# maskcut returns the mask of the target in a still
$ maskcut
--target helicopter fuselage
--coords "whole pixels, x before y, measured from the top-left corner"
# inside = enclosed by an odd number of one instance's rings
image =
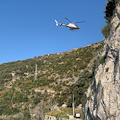
[[[76,25],[72,23],[69,23],[67,26],[71,29],[78,29],[80,28]]]
[[[61,23],[60,26],[65,26],[70,28],[70,30],[78,29],[80,28],[76,25],[72,23],[66,24]]]

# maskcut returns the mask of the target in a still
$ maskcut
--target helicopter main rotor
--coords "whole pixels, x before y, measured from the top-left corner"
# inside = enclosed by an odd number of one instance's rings
[[[86,21],[75,22],[72,22],[67,18],[65,16],[65,19],[69,21],[71,23],[81,23]]]

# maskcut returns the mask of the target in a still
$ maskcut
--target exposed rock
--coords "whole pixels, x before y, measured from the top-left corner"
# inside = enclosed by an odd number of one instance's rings
[[[118,3],[114,12],[114,14],[113,18],[111,22],[111,27],[110,34],[109,38],[105,40],[104,51],[106,52],[101,53],[101,55],[99,56],[103,57],[104,55],[104,59],[105,59],[103,64],[99,64],[95,71],[95,76],[92,84],[89,88],[87,93],[86,94],[89,99],[87,101],[83,109],[83,114],[84,112],[83,119],[84,120],[120,120],[120,26],[119,28],[120,20],[120,3]]]

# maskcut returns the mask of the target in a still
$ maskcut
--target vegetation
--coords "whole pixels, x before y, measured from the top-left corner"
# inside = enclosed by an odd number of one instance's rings
[[[57,118],[64,118],[69,119],[69,115],[73,115],[73,110],[72,108],[68,107],[65,108],[63,107],[64,108],[60,107],[60,110],[56,110],[51,112],[48,112],[45,114],[55,116]],[[81,116],[80,117],[82,118],[82,111],[79,107],[79,109],[75,109],[74,113],[75,111],[75,113],[79,113]]]
[[[106,72],[110,71],[109,70],[108,66],[106,69]]]
[[[110,33],[111,24],[110,21],[106,21],[106,25],[102,28],[102,34],[106,37],[104,38],[108,38]]]
[[[109,36],[110,32],[111,23],[111,19],[112,19],[115,7],[119,0],[108,0],[108,1],[105,8],[106,9],[104,13],[105,13],[105,17],[104,17],[106,20],[106,25],[103,27],[101,31],[102,33],[105,37],[106,38]]]
[[[107,20],[110,20],[112,18],[115,7],[116,3],[118,0],[108,0],[108,2],[106,6],[105,17],[103,17]]]
[[[105,55],[101,57],[100,60],[100,64],[104,65],[103,64],[105,63],[106,55]]]
[[[100,51],[103,46],[103,41],[86,47],[75,49],[67,52],[54,54],[50,54],[33,58],[34,59],[28,59],[23,61],[19,61],[6,63],[0,65],[0,83],[1,87],[0,92],[0,115],[12,115],[21,113],[25,114],[29,118],[31,117],[29,111],[29,109],[36,109],[37,105],[38,106],[40,107],[40,103],[43,102],[44,107],[40,109],[45,111],[44,112],[44,113],[40,115],[45,115],[45,112],[50,111],[52,105],[57,104],[60,106],[65,103],[66,103],[68,107],[71,107],[72,103],[72,97],[74,93],[75,103],[76,107],[80,104],[85,103],[87,99],[85,93],[85,92],[91,83],[92,82],[92,78],[94,74],[94,68],[95,64],[94,60],[97,55],[93,57],[92,52],[97,53],[97,51]],[[37,63],[38,69],[37,80],[34,79],[35,66]],[[46,104],[49,103],[51,104]]]

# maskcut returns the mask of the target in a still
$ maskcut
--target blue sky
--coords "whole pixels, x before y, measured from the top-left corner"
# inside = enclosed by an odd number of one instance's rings
[[[104,39],[104,37],[101,33],[101,29],[105,24],[104,14],[103,12],[105,9],[105,5],[107,2],[107,0],[0,0],[0,43],[1,41],[0,48],[0,64],[3,63],[15,61],[19,60],[23,60],[37,56],[41,56],[47,54],[52,54],[60,52],[64,52],[72,49],[81,47],[86,46],[90,44],[98,42]],[[64,24],[70,23],[64,18],[66,17],[69,19],[74,22],[79,21],[86,21],[86,22],[78,24],[77,24],[80,28],[79,30],[75,31],[71,31],[67,28],[62,26],[56,26],[54,21],[55,19],[61,23],[66,23]]]

